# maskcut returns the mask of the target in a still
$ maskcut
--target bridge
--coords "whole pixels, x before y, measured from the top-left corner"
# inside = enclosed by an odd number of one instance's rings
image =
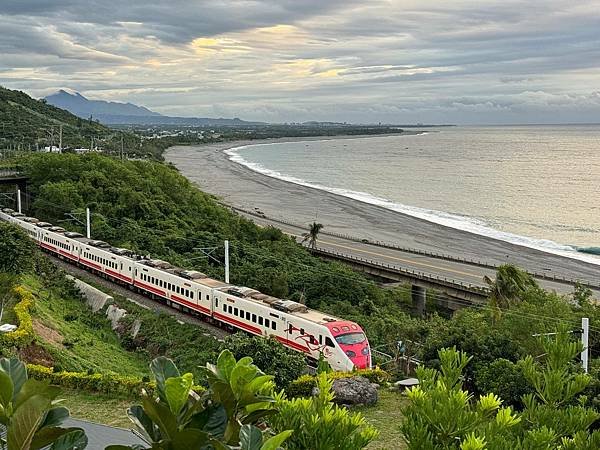
[[[24,207],[27,208],[28,197],[27,192],[28,181],[28,177],[23,174],[18,166],[12,167],[6,167],[0,168],[0,186],[15,186],[17,191],[19,189],[24,197],[25,203]],[[5,196],[8,195],[12,197],[12,194],[8,193],[6,190],[2,189],[2,192]],[[17,193],[18,192],[14,192],[15,198]]]
[[[374,242],[354,236],[349,236],[322,230],[314,253],[325,259],[339,261],[385,282],[387,286],[393,287],[399,284],[410,283],[413,303],[417,311],[424,312],[426,308],[427,290],[434,290],[442,294],[435,297],[436,305],[452,310],[473,304],[480,304],[486,301],[490,289],[484,281],[485,276],[494,279],[498,266],[484,261],[466,259],[409,248],[404,248],[390,243]],[[569,279],[553,273],[529,272],[545,290],[553,290],[561,294],[569,294],[573,292],[575,283],[579,282],[592,290],[596,298],[600,298],[600,285],[587,280]],[[298,239],[307,231],[306,226],[268,217],[263,214],[238,208],[232,208],[261,226],[275,226],[285,233]]]

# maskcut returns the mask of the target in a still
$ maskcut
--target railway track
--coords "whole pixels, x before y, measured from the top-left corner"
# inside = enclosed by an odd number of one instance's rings
[[[180,322],[190,324],[197,326],[203,330],[205,336],[209,336],[218,340],[222,340],[226,337],[233,334],[221,328],[191,315],[135,292],[123,286],[119,285],[72,264],[64,261],[50,254],[46,253],[44,254],[56,265],[75,277],[84,281],[88,280],[111,291],[124,297],[128,300],[138,305],[157,312],[165,313],[173,317]]]

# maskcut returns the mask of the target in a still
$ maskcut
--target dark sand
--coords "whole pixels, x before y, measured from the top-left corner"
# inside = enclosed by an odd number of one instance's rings
[[[560,256],[447,227],[349,198],[265,176],[229,160],[224,150],[242,145],[259,143],[268,141],[240,141],[196,146],[179,146],[169,149],[165,156],[166,160],[174,164],[182,174],[195,183],[204,191],[221,198],[225,203],[250,210],[260,208],[267,217],[282,218],[295,223],[310,223],[315,220],[323,224],[326,230],[392,243],[404,246],[497,264],[510,262],[531,271],[584,280],[597,284],[600,280],[600,266]],[[281,142],[285,140],[269,140],[268,142]],[[301,139],[285,139],[297,141]]]

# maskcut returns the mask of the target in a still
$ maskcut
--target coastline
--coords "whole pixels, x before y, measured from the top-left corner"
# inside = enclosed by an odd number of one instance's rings
[[[533,272],[546,272],[569,278],[597,281],[600,268],[595,264],[447,226],[378,205],[365,202],[335,193],[265,175],[230,160],[226,151],[249,145],[319,140],[363,138],[372,136],[320,136],[307,138],[285,138],[262,140],[240,141],[194,146],[176,146],[165,151],[165,159],[175,165],[181,173],[205,191],[220,198],[227,204],[249,210],[258,208],[269,217],[286,219],[296,223],[309,223],[316,220],[323,224],[327,230],[439,253],[449,254],[463,258],[483,260],[497,265],[510,262]]]

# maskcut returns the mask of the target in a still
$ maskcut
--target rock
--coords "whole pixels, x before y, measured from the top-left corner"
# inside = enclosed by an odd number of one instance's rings
[[[334,379],[332,390],[334,394],[334,402],[339,404],[348,405],[374,405],[378,400],[378,385],[361,376],[354,377]]]
[[[396,388],[400,391],[402,391],[418,385],[419,385],[419,380],[415,378],[406,378],[408,379],[401,380],[394,383],[395,388]]]
[[[113,330],[116,330],[119,324],[120,319],[126,315],[127,311],[123,309],[121,309],[116,306],[111,304],[107,309],[106,314],[108,318],[111,322],[111,326]]]

